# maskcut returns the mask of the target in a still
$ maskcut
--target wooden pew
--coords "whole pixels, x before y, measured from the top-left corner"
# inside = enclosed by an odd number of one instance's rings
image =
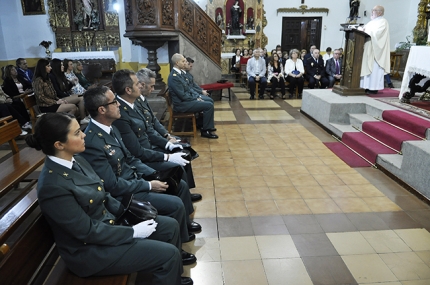
[[[15,187],[37,168],[43,164],[45,156],[40,151],[27,147],[20,151],[16,143],[15,138],[20,135],[21,129],[17,120],[13,120],[11,116],[0,119],[0,145],[8,142],[11,148],[13,155],[0,164],[0,198],[4,196],[8,192]],[[31,186],[31,182],[29,186],[23,190],[23,195],[27,192]]]
[[[36,186],[26,196],[3,216],[0,220],[0,279],[3,284],[60,284],[81,285],[83,284],[94,285],[116,284],[125,285],[128,279],[128,275],[119,275],[99,277],[80,278],[72,273],[66,268],[64,263],[58,255],[53,236],[48,223],[41,214],[38,206]]]

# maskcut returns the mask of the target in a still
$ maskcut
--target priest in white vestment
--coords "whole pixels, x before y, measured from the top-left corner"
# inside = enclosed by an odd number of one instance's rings
[[[370,40],[367,40],[364,46],[363,58],[361,72],[360,87],[366,89],[367,92],[375,94],[379,90],[384,89],[384,75],[390,73],[390,46],[389,25],[386,19],[383,17],[384,13],[384,7],[378,5],[373,8],[372,11],[371,21],[361,29],[370,36]]]

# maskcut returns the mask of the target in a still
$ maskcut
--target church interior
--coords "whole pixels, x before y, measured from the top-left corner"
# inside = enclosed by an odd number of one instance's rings
[[[213,91],[217,140],[188,134],[180,135],[200,156],[192,162],[196,187],[189,191],[203,195],[203,200],[194,203],[193,220],[203,226],[193,242],[183,243],[183,249],[196,255],[197,263],[184,266],[183,276],[191,277],[196,285],[281,285],[342,285],[426,285],[430,284],[430,197],[428,168],[430,164],[430,104],[423,90],[408,102],[402,102],[402,96],[408,89],[409,80],[417,73],[430,77],[428,61],[430,1],[361,0],[355,18],[350,18],[350,1],[287,0],[181,0],[177,1],[91,0],[92,10],[86,15],[83,0],[23,0],[5,4],[0,11],[0,67],[15,65],[16,58],[25,58],[32,69],[40,58],[81,60],[84,64],[84,74],[98,84],[110,86],[113,73],[122,69],[138,70],[146,67],[156,72],[155,89],[148,99],[159,120],[167,127],[169,116],[164,98],[156,95],[163,93],[173,66],[170,60],[173,54],[180,53],[195,60],[191,73],[198,85],[214,83],[221,79],[231,82],[233,87]],[[327,47],[344,49],[345,64],[357,50],[352,48],[345,27],[369,23],[374,5],[385,6],[385,16],[390,26],[391,84],[374,96],[359,88],[353,67],[333,89],[303,89],[303,97],[282,98],[278,90],[274,99],[250,100],[250,91],[240,73],[231,72],[231,61],[235,50],[265,48],[269,52],[279,44],[283,50],[306,49],[315,44],[324,56]],[[21,251],[19,238],[40,215],[36,197],[31,196],[44,162],[29,160],[35,166],[14,184],[5,180],[14,170],[16,154],[13,143],[3,139],[0,148],[0,177],[4,178],[0,191],[0,281],[7,275],[5,263],[15,262],[8,254]],[[47,261],[27,284],[57,284],[54,267],[58,267],[59,256],[53,247]],[[151,285],[151,274],[132,273],[123,284],[106,278],[107,284]],[[9,222],[25,210],[15,205],[25,205],[25,199],[35,200],[25,211],[25,221],[18,225]],[[171,133],[192,129],[190,122],[177,120]],[[21,155],[28,146],[20,135],[13,142]],[[96,279],[75,278],[76,284],[98,284]],[[234,23],[234,4],[241,12]],[[360,145],[370,137],[375,140],[368,146]]]

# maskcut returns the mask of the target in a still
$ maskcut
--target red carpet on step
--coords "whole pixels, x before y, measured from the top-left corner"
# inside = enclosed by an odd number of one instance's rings
[[[351,167],[367,167],[372,166],[356,154],[341,143],[339,142],[325,142],[324,144],[335,154]]]
[[[426,130],[430,127],[430,121],[403,111],[397,110],[385,110],[382,114],[382,118],[387,121],[402,128],[422,137],[425,137]]]
[[[376,139],[399,151],[401,150],[402,141],[420,140],[419,138],[392,126],[384,122],[377,122],[371,121],[373,122],[364,122],[362,125],[362,130]]]
[[[386,88],[384,89],[377,92],[379,93],[375,94],[368,94],[367,96],[374,98],[387,97],[398,97],[400,92],[400,91],[389,88]]]
[[[345,132],[342,137],[342,142],[349,146],[368,160],[372,162],[372,163],[376,163],[376,159],[378,154],[395,154],[396,152],[378,142],[366,135],[360,132]]]

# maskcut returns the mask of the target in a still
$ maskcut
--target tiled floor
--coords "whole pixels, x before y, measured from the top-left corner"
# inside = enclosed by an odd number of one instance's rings
[[[199,153],[200,157],[192,162],[197,188],[191,191],[203,194],[203,200],[194,204],[195,210],[194,219],[202,225],[203,230],[194,242],[186,243],[183,247],[197,256],[198,262],[194,265],[186,266],[184,276],[192,276],[195,285],[286,285],[338,285],[343,284],[430,285],[430,207],[418,199],[378,170],[371,168],[352,169],[325,147],[322,142],[333,141],[332,137],[299,112],[301,100],[248,100],[249,96],[245,89],[233,88],[234,94],[231,103],[224,99],[215,103],[215,116],[218,140],[210,140],[202,138],[191,139],[192,145]],[[6,146],[0,149],[0,158],[9,153]],[[146,284],[137,277],[136,284]]]
[[[203,194],[203,200],[195,204],[195,220],[202,224],[203,230],[194,242],[184,244],[184,248],[196,254],[198,261],[196,265],[185,267],[185,275],[191,276],[197,285],[288,284],[296,285],[307,284],[336,285],[343,284],[428,285],[430,281],[430,207],[393,181],[377,169],[363,168],[352,169],[325,147],[322,142],[333,141],[332,137],[299,112],[302,100],[249,100],[249,95],[245,89],[233,88],[235,95],[230,103],[225,99],[215,102],[215,116],[218,140],[191,139],[193,147],[201,156],[192,163],[197,187],[191,191]]]

